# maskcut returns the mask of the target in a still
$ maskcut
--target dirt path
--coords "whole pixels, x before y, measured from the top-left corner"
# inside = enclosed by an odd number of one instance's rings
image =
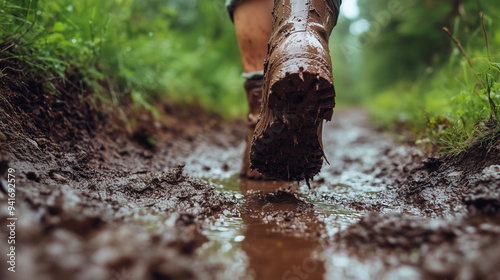
[[[418,150],[401,146],[369,125],[369,117],[363,110],[351,109],[335,113],[334,122],[327,125],[324,136],[327,157],[330,162],[315,179],[310,190],[304,183],[261,182],[237,179],[246,128],[241,124],[220,124],[207,121],[211,125],[180,136],[158,138],[155,150],[150,150],[122,137],[112,138],[90,137],[71,145],[52,143],[49,139],[11,132],[3,125],[2,130],[12,140],[0,155],[0,173],[6,178],[10,167],[16,175],[16,255],[17,273],[9,273],[6,256],[8,232],[2,231],[0,247],[2,254],[1,279],[328,279],[500,279],[500,174],[499,149],[485,154],[476,153],[451,160],[435,158],[423,159]],[[7,206],[8,184],[3,179],[0,203]],[[5,222],[9,214],[6,207],[0,207],[0,219]]]

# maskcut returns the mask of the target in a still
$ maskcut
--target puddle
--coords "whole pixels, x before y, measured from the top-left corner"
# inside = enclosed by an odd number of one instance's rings
[[[385,152],[390,150],[393,144],[381,135],[373,133],[369,127],[364,126],[366,116],[362,114],[350,114],[348,118],[328,124],[323,136],[326,154],[332,165],[325,165],[313,182],[311,190],[303,183],[287,183],[240,180],[237,174],[240,165],[242,146],[229,150],[217,147],[211,147],[212,153],[206,153],[206,148],[194,153],[187,161],[186,167],[192,176],[200,178],[215,186],[218,191],[237,202],[237,210],[220,215],[203,233],[210,239],[198,252],[199,256],[217,263],[221,263],[233,272],[218,275],[218,279],[241,279],[246,277],[252,279],[331,279],[334,274],[356,279],[366,279],[356,258],[352,259],[340,252],[334,252],[330,243],[335,242],[334,235],[359,221],[367,212],[402,212],[407,210],[379,198],[379,193],[387,189],[392,181],[379,175],[389,161]],[[372,263],[367,266],[378,267]]]
[[[203,232],[210,240],[197,251],[200,258],[209,259],[222,263],[233,271],[229,276],[226,270],[222,275],[218,275],[218,279],[235,279],[247,277],[251,279],[316,279],[322,279],[326,271],[322,254],[326,247],[325,242],[337,232],[358,221],[363,213],[359,213],[328,202],[318,196],[316,192],[311,192],[306,185],[300,185],[296,182],[274,182],[256,181],[239,179],[237,174],[227,178],[215,179],[203,179],[226,196],[236,199],[239,209],[233,213],[227,211],[218,217],[210,227]],[[334,194],[345,195],[353,190],[349,185],[336,184],[328,187],[330,195]]]

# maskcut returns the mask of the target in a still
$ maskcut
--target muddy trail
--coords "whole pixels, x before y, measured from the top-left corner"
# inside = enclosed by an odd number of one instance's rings
[[[185,123],[179,121],[175,129],[156,129],[155,146],[147,145],[143,133],[134,133],[132,137],[109,130],[105,122],[90,128],[81,123],[99,124],[99,116],[90,121],[81,116],[66,116],[72,111],[82,111],[80,107],[54,109],[44,113],[25,105],[21,111],[2,109],[2,150],[0,157],[1,188],[0,195],[1,243],[1,279],[370,279],[500,279],[500,147],[487,151],[477,149],[455,158],[424,157],[418,149],[397,144],[390,135],[383,134],[370,124],[369,115],[362,109],[341,110],[335,113],[333,122],[327,124],[324,131],[324,144],[329,162],[308,188],[304,182],[275,182],[238,179],[246,132],[244,123],[228,123],[202,118]],[[54,122],[48,130],[44,121],[48,119]]]

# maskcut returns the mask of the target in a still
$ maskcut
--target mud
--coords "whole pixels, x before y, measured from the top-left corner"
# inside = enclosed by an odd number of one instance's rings
[[[304,182],[270,182],[238,179],[247,126],[242,123],[225,123],[210,116],[186,118],[178,113],[164,113],[164,122],[153,121],[146,115],[139,126],[127,131],[117,118],[96,112],[85,97],[63,96],[31,101],[5,84],[0,93],[9,106],[2,106],[0,111],[2,139],[0,157],[1,178],[0,203],[7,205],[8,185],[5,179],[9,168],[14,168],[16,177],[16,274],[7,271],[7,232],[2,229],[0,279],[343,279],[498,279],[500,271],[500,197],[500,147],[485,151],[478,148],[456,158],[425,158],[417,148],[401,146],[369,124],[369,115],[359,108],[336,112],[332,123],[325,125],[324,138],[325,155],[332,165],[325,165],[309,189]],[[8,208],[1,206],[0,219],[7,222]],[[88,105],[86,113],[64,113],[82,108]],[[41,114],[29,114],[37,104]],[[101,116],[95,123],[87,114]]]
[[[188,179],[182,175],[182,167],[165,173],[143,174],[79,183],[68,180],[68,184],[44,184],[44,179],[39,183],[25,179],[20,175],[16,185],[23,186],[17,189],[17,215],[19,219],[16,229],[19,246],[17,251],[19,267],[15,278],[3,273],[9,279],[123,279],[119,277],[130,277],[130,279],[161,279],[173,277],[202,279],[213,278],[214,267],[202,262],[198,262],[191,257],[195,249],[208,240],[200,231],[200,220],[231,206],[232,202],[214,191],[214,188],[200,182]],[[5,221],[8,216],[7,208],[3,206],[0,218]],[[0,199],[7,200],[3,188]],[[22,170],[12,163],[11,167],[17,170]]]
[[[130,131],[123,130],[124,124],[114,115],[95,108],[87,95],[75,96],[71,95],[51,96],[42,94],[33,100],[27,99],[30,93],[7,82],[1,89],[3,104],[0,111],[2,139],[0,157],[0,170],[2,178],[0,189],[0,218],[3,224],[11,215],[7,208],[8,186],[6,173],[10,167],[14,170],[16,190],[15,213],[16,221],[16,274],[7,270],[7,255],[2,253],[0,279],[211,279],[221,267],[193,257],[194,251],[208,240],[201,232],[206,219],[233,207],[234,202],[215,191],[213,187],[199,180],[187,178],[179,159],[191,152],[194,134],[202,139],[204,129],[220,130],[239,138],[241,134],[217,127],[213,120],[199,126],[182,127],[177,125],[178,120],[167,116],[170,126],[158,124],[155,133],[166,139],[151,149],[142,140],[153,130],[147,126]],[[2,230],[1,251],[8,253],[7,239],[9,232]],[[173,132],[182,131],[179,145],[170,140]],[[210,145],[226,145],[230,136],[220,141],[214,138]],[[31,91],[41,90],[31,84]],[[170,156],[175,151],[175,157]]]
[[[336,237],[341,242],[337,242],[338,250],[356,248],[356,255],[363,257],[365,262],[376,262],[381,260],[384,262],[383,267],[371,272],[382,280],[392,274],[409,279],[498,279],[500,275],[498,265],[500,265],[500,216],[486,218],[476,216],[446,220],[429,220],[397,214],[388,214],[372,213],[362,218],[360,222],[339,233]]]

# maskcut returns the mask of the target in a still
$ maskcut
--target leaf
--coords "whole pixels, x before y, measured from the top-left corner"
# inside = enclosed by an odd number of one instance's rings
[[[65,24],[61,22],[56,22],[53,27],[53,31],[56,32],[61,32],[65,30]]]
[[[498,70],[499,72],[500,70],[500,63],[495,63],[491,62],[490,65],[490,67]]]
[[[54,33],[46,36],[45,40],[47,44],[58,43],[65,40],[65,38],[62,34],[58,33]]]
[[[52,62],[51,63],[64,65],[69,67],[70,65],[70,64],[66,62],[56,58],[50,57],[44,57],[40,56],[35,58],[39,61],[50,62]]]

